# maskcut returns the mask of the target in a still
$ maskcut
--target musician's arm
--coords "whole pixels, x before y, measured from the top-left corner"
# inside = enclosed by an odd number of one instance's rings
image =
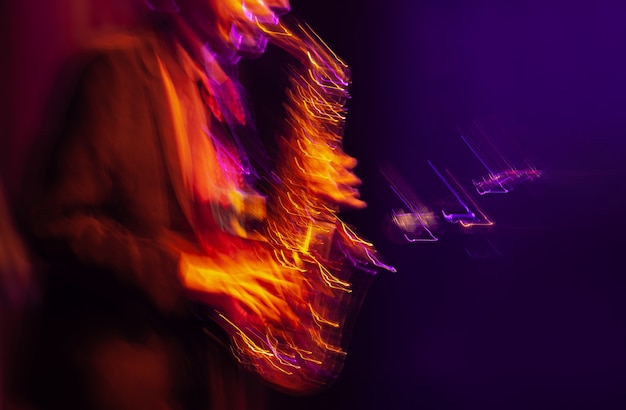
[[[126,70],[124,64],[107,54],[94,58],[81,78],[71,105],[69,118],[42,192],[32,198],[27,217],[27,222],[41,249],[48,258],[65,261],[75,259],[83,266],[95,268],[92,272],[105,272],[116,276],[116,280],[142,289],[163,310],[177,309],[180,293],[176,270],[178,255],[160,243],[159,237],[166,234],[157,227],[144,226],[140,223],[127,221],[129,208],[133,206],[125,192],[130,180],[142,182],[138,175],[120,175],[119,166],[125,159],[119,157],[124,151],[117,145],[126,138],[138,138],[137,134],[148,131],[128,119],[134,105],[141,104],[132,93],[139,82],[132,82],[132,70]],[[71,278],[97,284],[97,278]]]

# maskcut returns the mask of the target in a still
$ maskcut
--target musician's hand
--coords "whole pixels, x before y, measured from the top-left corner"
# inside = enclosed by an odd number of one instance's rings
[[[298,319],[289,302],[295,300],[294,295],[300,295],[302,288],[302,279],[298,272],[288,272],[270,257],[264,260],[251,258],[243,252],[238,260],[231,259],[224,255],[211,257],[182,253],[180,265],[180,274],[185,287],[193,298],[219,310],[240,326],[248,322],[259,324],[267,321],[277,323],[291,324],[297,323]]]
[[[364,209],[367,205],[364,201],[360,199],[360,193],[358,189],[362,182],[354,173],[353,170],[357,164],[357,159],[342,152],[333,167],[336,176],[334,177],[335,186],[335,190],[330,190],[327,194],[334,203],[341,209]]]
[[[307,182],[307,186],[318,196],[342,210],[357,209],[363,209],[368,205],[360,199],[360,193],[358,188],[361,184],[361,180],[354,174],[353,170],[357,164],[357,160],[344,152],[338,148],[333,151],[328,150],[324,154],[324,159],[308,158],[305,162],[305,167],[311,168],[311,172],[306,172]]]

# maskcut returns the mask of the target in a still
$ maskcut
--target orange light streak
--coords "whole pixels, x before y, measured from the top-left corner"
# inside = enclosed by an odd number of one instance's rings
[[[268,200],[264,223],[251,241],[243,226],[234,235],[202,233],[215,240],[208,241],[203,254],[183,252],[179,269],[183,283],[191,292],[217,296],[215,319],[230,332],[234,355],[244,364],[254,369],[271,383],[298,393],[310,392],[332,380],[340,371],[346,353],[343,347],[346,337],[343,330],[360,303],[361,286],[355,291],[352,284],[355,267],[343,262],[347,253],[361,265],[385,266],[378,261],[372,244],[362,239],[337,216],[338,208],[320,197],[322,193],[340,197],[346,167],[352,159],[343,152],[341,143],[346,115],[344,105],[348,98],[349,73],[345,64],[306,26],[300,24],[291,29],[283,25],[271,28],[260,26],[273,40],[299,58],[301,66],[293,69],[285,104],[287,129],[279,142],[283,150],[274,175],[282,182],[273,186],[274,192]],[[243,190],[230,183],[220,193],[227,203],[233,205],[235,217],[246,212]]]

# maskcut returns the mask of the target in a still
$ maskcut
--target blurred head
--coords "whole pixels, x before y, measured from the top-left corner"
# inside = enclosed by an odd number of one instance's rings
[[[176,11],[191,28],[202,42],[206,42],[215,53],[225,55],[237,54],[247,56],[256,56],[264,53],[267,42],[267,38],[258,27],[259,24],[266,25],[277,24],[279,16],[288,12],[290,8],[290,0],[170,0],[168,11]],[[146,0],[149,4],[158,2],[155,0]]]

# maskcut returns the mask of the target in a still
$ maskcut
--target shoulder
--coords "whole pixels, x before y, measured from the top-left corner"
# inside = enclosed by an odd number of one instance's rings
[[[142,48],[147,41],[153,36],[153,34],[145,31],[122,31],[98,37],[89,44],[87,48],[97,52],[108,53],[106,52],[115,53],[131,52]]]
[[[157,71],[157,57],[163,47],[158,33],[150,30],[137,30],[110,34],[94,40],[77,56],[83,69],[83,76],[93,81],[93,77],[105,77],[109,80],[114,79],[128,79],[134,81],[149,78],[155,75]]]

